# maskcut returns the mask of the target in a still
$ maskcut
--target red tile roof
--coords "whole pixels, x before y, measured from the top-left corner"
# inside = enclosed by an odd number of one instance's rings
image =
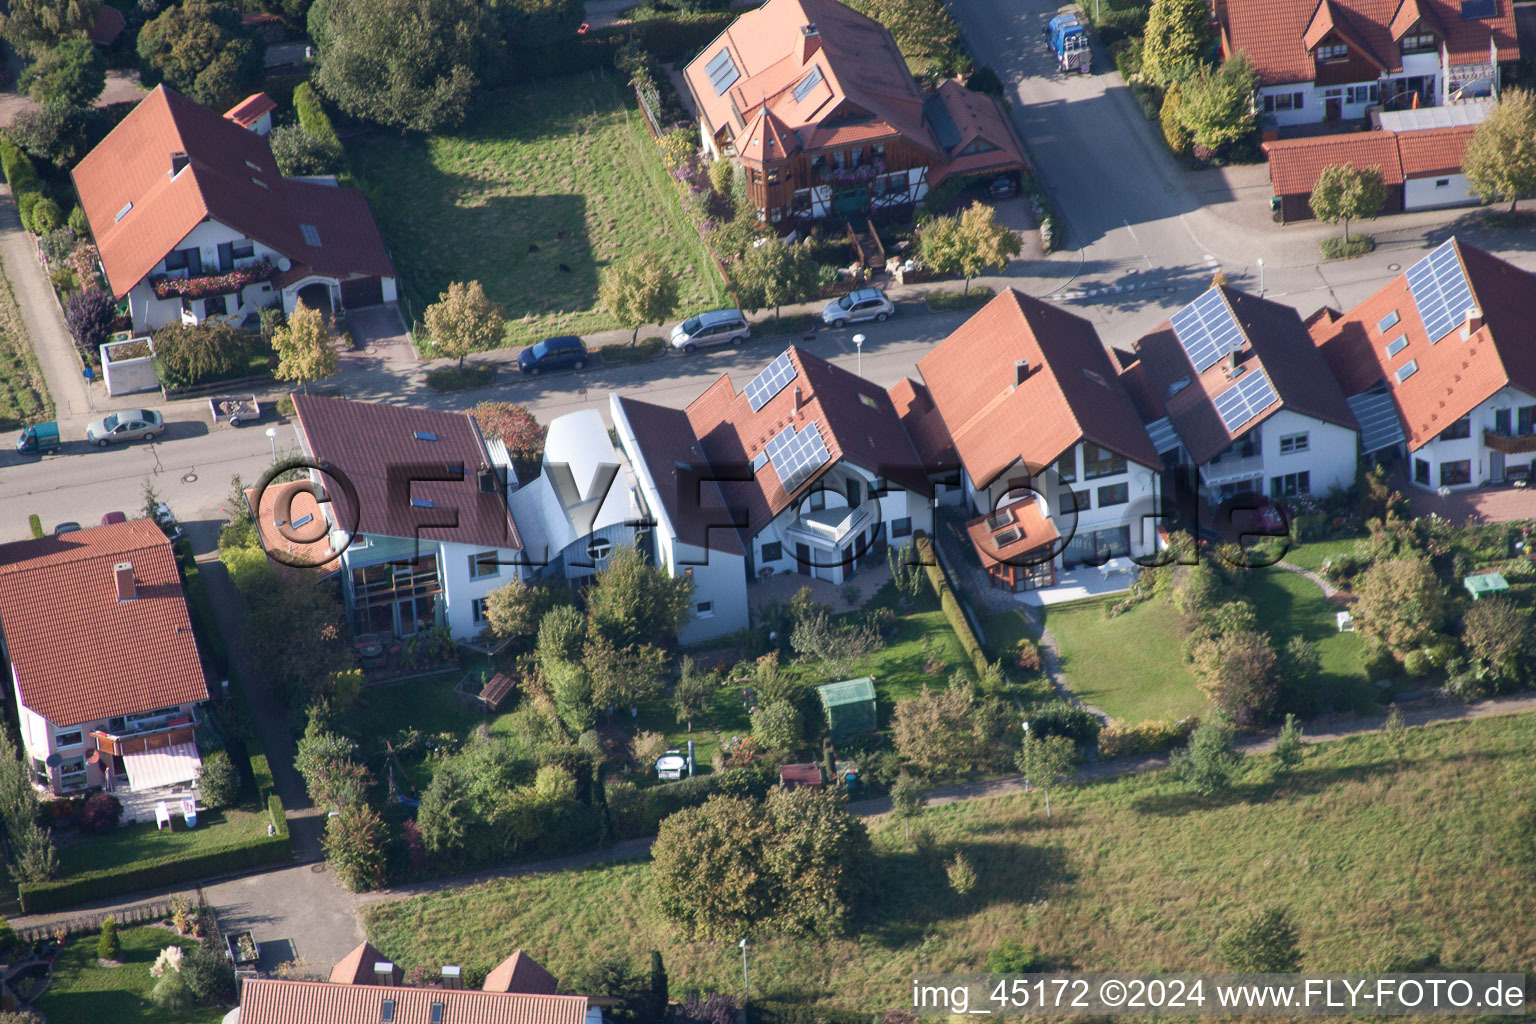
[[[374,964],[382,962],[388,962],[382,954],[365,941],[355,948],[345,957],[334,966],[330,976],[330,982],[334,984],[363,984],[372,983],[378,980],[374,970]]]
[[[1324,360],[1316,358],[1314,344],[1298,314],[1290,307],[1222,286],[1219,290],[1242,333],[1245,343],[1237,352],[1237,367],[1266,372],[1278,399],[1232,434],[1215,409],[1214,400],[1237,383],[1228,373],[1228,361],[1222,358],[1198,374],[1168,321],[1134,343],[1139,360],[1127,373],[1145,373],[1150,392],[1161,402],[1195,464],[1203,464],[1281,408],[1354,430],[1359,428],[1342,391]]]
[[[960,466],[954,444],[926,386],[907,377],[889,390],[890,397],[906,431],[924,465],[932,471]]]
[[[937,96],[958,132],[959,141],[949,148],[950,160],[930,174],[933,183],[953,174],[975,174],[988,170],[1003,171],[1028,168],[1029,164],[1018,139],[997,100],[987,95],[969,90],[953,80],[947,80],[938,87]],[[997,148],[988,151],[959,155],[978,140]]]
[[[975,486],[983,488],[1022,457],[1031,468],[1048,465],[1082,439],[1096,443],[1146,466],[1162,465],[1097,333],[1087,320],[1009,288],[997,296],[919,361],[917,367]],[[1027,360],[1030,368],[1024,381],[1016,386],[1016,361]]]
[[[686,408],[687,419],[713,467],[750,464],[770,440],[791,423],[798,429],[818,429],[829,453],[830,459],[791,493],[786,493],[770,460],[747,481],[732,481],[721,484],[729,506],[747,511],[746,536],[751,536],[808,490],[817,479],[843,458],[916,494],[932,494],[925,469],[904,430],[888,393],[879,386],[792,345],[786,352],[795,370],[795,378],[754,413],[745,392],[738,392],[726,374]]]
[[[0,625],[25,705],[57,726],[73,725],[209,699],[171,544],[156,524],[145,519],[0,546]],[[119,602],[113,569],[119,562],[132,565],[137,597]]]
[[[1403,174],[1406,179],[1437,176],[1460,173],[1467,144],[1475,132],[1475,126],[1458,126],[1397,133],[1397,137]]]
[[[484,991],[541,995],[554,995],[558,989],[556,979],[534,959],[522,950],[518,950],[488,973],[482,987]]]
[[[249,96],[225,112],[223,116],[247,129],[264,115],[276,109],[276,103],[263,91]]]
[[[1495,0],[1497,14],[1487,19],[1462,19],[1458,0],[1222,0],[1216,4],[1224,51],[1229,56],[1239,51],[1246,53],[1259,73],[1261,84],[1272,85],[1313,81],[1316,67],[1309,48],[1322,41],[1329,29],[1367,58],[1394,72],[1402,68],[1398,41],[1418,20],[1410,10],[1416,6],[1425,23],[1445,41],[1452,65],[1487,62],[1491,40],[1495,43],[1499,62],[1518,60],[1519,54],[1512,0]]]
[[[684,411],[618,395],[616,399],[634,434],[639,458],[655,486],[664,508],[651,513],[664,513],[679,541],[699,548],[738,556],[744,552],[718,481],[711,480],[709,464]]]
[[[383,536],[461,542],[485,547],[521,550],[522,543],[502,495],[480,491],[477,472],[491,463],[475,419],[470,414],[298,394],[292,396],[306,450],[317,460],[333,464],[356,487],[356,498],[330,480],[325,481],[338,525],[356,522],[361,533]],[[456,464],[464,475],[460,481],[418,480],[406,486],[406,478],[444,472]],[[429,500],[435,507],[416,507],[412,500]],[[415,436],[431,435],[435,440]]]
[[[442,1004],[442,1024],[584,1024],[589,1000],[585,996],[536,995],[488,992],[470,989],[446,989],[294,981],[262,978],[246,980],[241,989],[240,1024],[379,1024],[385,999],[394,1001],[394,1024],[430,1024],[432,1004]]]
[[[1536,396],[1536,276],[1471,246],[1452,239],[1484,322],[1482,327],[1463,340],[1460,329],[1440,339],[1428,338],[1404,274],[1400,274],[1371,297],[1330,324],[1321,321],[1314,325],[1314,336],[1333,371],[1349,394],[1357,394],[1385,379],[1406,429],[1410,451],[1417,449],[1507,385]],[[1391,358],[1385,352],[1386,343],[1400,335],[1407,338],[1408,345]],[[1400,383],[1394,373],[1413,359],[1419,370]],[[1383,333],[1377,325],[1393,311],[1400,319]]]
[[[266,139],[161,85],[142,101],[113,131],[74,168],[72,175],[114,294],[122,298],[201,222],[211,218],[281,253],[294,263],[328,276],[367,275],[391,277],[395,274],[364,197],[354,191],[282,179]],[[309,246],[300,227],[304,222],[317,227],[321,245]],[[170,161],[174,153],[187,154],[187,168],[172,178]]]
[[[1404,179],[1396,133],[1381,130],[1348,134],[1319,136],[1267,142],[1262,145],[1269,159],[1269,171],[1275,195],[1310,194],[1323,170],[1331,166],[1347,165],[1359,169],[1377,169],[1388,186],[1401,185]]]
[[[94,44],[101,46],[111,46],[122,33],[126,26],[126,18],[119,9],[111,5],[101,4],[89,32],[89,36]]]
[[[922,96],[890,32],[876,21],[833,0],[772,0],[741,16],[689,64],[683,74],[709,125],[717,132],[726,127],[732,137],[745,130],[732,108],[732,103],[745,121],[753,118],[755,110],[766,104],[790,131],[813,130],[828,118],[865,115],[885,134],[897,134],[937,157],[942,153],[923,117]],[[729,51],[740,76],[721,94],[714,89],[707,68],[723,50]],[[819,71],[822,82],[806,86],[802,99],[794,99],[794,88]],[[801,31],[808,24],[818,29],[809,46]],[[809,148],[825,145],[821,140],[804,138]]]
[[[1043,514],[1036,500],[1024,500],[1003,507],[990,514],[979,516],[967,523],[966,529],[984,568],[990,568],[1054,544],[1060,537],[1059,531],[1051,519]]]

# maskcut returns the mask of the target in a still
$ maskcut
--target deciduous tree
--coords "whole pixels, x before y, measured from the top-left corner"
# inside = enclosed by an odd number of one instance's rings
[[[335,373],[339,364],[335,335],[327,318],[321,311],[300,301],[284,326],[275,331],[272,338],[272,346],[279,356],[279,363],[273,375],[281,380],[302,382],[307,394],[309,382],[327,377]]]
[[[536,472],[543,452],[547,430],[525,406],[513,403],[492,401],[479,403],[472,412],[483,433],[501,440],[506,446],[509,454],[520,471],[525,469],[532,473]]]
[[[1511,88],[1503,91],[1496,106],[1477,127],[1465,150],[1462,164],[1472,192],[1485,202],[1509,200],[1511,213],[1516,210],[1519,198],[1536,192],[1536,94],[1521,88]]]
[[[112,325],[116,317],[116,303],[110,292],[92,287],[80,289],[71,293],[64,303],[66,322],[79,347],[85,352],[94,355],[100,345],[106,342],[110,336]]]
[[[1273,711],[1276,694],[1275,677],[1276,656],[1267,635],[1257,630],[1245,629],[1224,633],[1199,643],[1194,648],[1192,666],[1200,687],[1216,707],[1244,727],[1259,725],[1267,720]]]
[[[1190,133],[1198,156],[1204,159],[1252,133],[1255,127],[1255,118],[1252,109],[1252,95],[1257,82],[1257,75],[1245,54],[1238,53],[1216,69],[1204,68],[1180,85],[1179,117]]]
[[[1334,165],[1324,169],[1319,176],[1310,197],[1309,203],[1314,214],[1325,223],[1343,223],[1345,240],[1349,239],[1349,222],[1354,219],[1373,219],[1380,211],[1387,197],[1386,188],[1380,171],[1374,168],[1357,169],[1350,165]]]
[[[892,812],[904,825],[906,838],[910,840],[912,821],[918,817],[927,802],[927,794],[921,782],[911,774],[903,771],[898,776],[889,793],[892,804]]]
[[[877,629],[867,624],[846,625],[836,619],[823,608],[818,608],[798,621],[791,637],[791,646],[800,657],[820,663],[824,672],[833,678],[841,678],[860,659],[884,648],[884,641]]]
[[[440,293],[438,301],[426,309],[423,315],[426,328],[433,343],[446,355],[458,358],[460,369],[468,353],[494,348],[504,339],[505,317],[502,308],[487,297],[479,281],[475,280],[467,283],[453,282],[445,292]]]
[[[257,85],[262,77],[265,45],[259,36],[243,27],[239,10],[220,4],[189,0],[182,4],[171,6],[141,28],[136,48],[142,63],[141,77],[147,87],[163,83],[206,106],[221,110]]]
[[[537,51],[572,41],[585,18],[585,6],[582,0],[486,0],[494,33],[512,50]]]
[[[1531,612],[1507,597],[1496,596],[1479,599],[1468,608],[1463,618],[1463,640],[1471,656],[1496,679],[1505,683],[1523,682],[1530,677],[1532,661],[1536,658],[1536,628],[1532,627]]]
[[[514,580],[492,592],[486,597],[485,615],[492,633],[498,638],[523,637],[531,641],[536,638],[541,620],[547,612],[559,605],[570,601],[568,588],[546,581],[525,582],[519,579]]]
[[[315,81],[320,90],[352,116],[410,131],[428,132],[461,124],[478,83],[478,69],[485,39],[484,10],[473,0],[316,0],[307,21],[319,55]]]
[[[1038,736],[1032,731],[1026,731],[1016,762],[1018,769],[1025,777],[1031,788],[1039,789],[1044,796],[1048,820],[1051,816],[1050,789],[1071,783],[1076,777],[1077,745],[1067,736]]]
[[[976,770],[986,760],[981,757],[974,686],[963,683],[953,683],[945,689],[933,690],[924,686],[918,697],[897,701],[891,719],[894,747],[902,761],[918,773],[929,776],[954,775]]]
[[[772,841],[772,831],[762,806],[748,799],[716,796],[699,807],[685,809],[663,820],[652,849],[651,900],[658,911],[676,926],[685,938],[735,939],[752,932],[771,918],[777,900],[776,881],[764,867],[764,857]]]
[[[691,617],[692,580],[684,576],[674,577],[662,569],[650,564],[634,546],[626,545],[614,548],[606,566],[597,573],[595,584],[588,593],[587,606],[591,632],[605,636],[616,646],[641,643],[670,643]]]
[[[920,239],[920,250],[924,263],[939,273],[964,276],[967,293],[971,279],[989,269],[1001,271],[1022,250],[1018,232],[996,221],[994,209],[978,201],[956,216],[936,218],[924,226]]]
[[[771,842],[765,850],[765,868],[776,880],[777,895],[773,913],[775,924],[790,933],[830,936],[844,933],[867,891],[872,854],[866,825],[849,813],[842,798],[833,792],[800,786],[792,791],[777,788],[769,794],[765,807]]]
[[[750,717],[752,734],[767,750],[791,754],[802,744],[803,734],[800,712],[794,704],[781,700],[769,703],[753,711]]]
[[[1243,757],[1234,746],[1235,731],[1230,720],[1217,712],[1201,722],[1191,735],[1186,748],[1175,752],[1170,761],[1170,767],[1174,775],[1201,795],[1211,795],[1229,787]]]
[[[10,0],[7,12],[0,21],[0,33],[23,56],[36,56],[75,37],[85,37],[94,23],[101,7],[101,0]]]
[[[1443,624],[1448,611],[1448,599],[1428,560],[1419,556],[1405,556],[1376,562],[1360,576],[1355,586],[1357,601],[1351,611],[1361,636],[1378,642],[1400,656],[1429,643]]]
[[[679,677],[673,687],[672,702],[678,724],[686,724],[687,730],[692,733],[692,722],[695,717],[705,715],[709,711],[712,699],[719,686],[719,677],[714,673],[699,670],[691,657],[685,655],[681,660]]]
[[[336,140],[313,135],[300,125],[278,125],[268,134],[268,141],[280,171],[286,177],[334,174],[340,173],[344,160],[344,152]]]
[[[667,653],[656,645],[641,643],[617,645],[600,632],[589,637],[583,651],[582,664],[591,681],[591,707],[593,711],[606,706],[633,707],[656,696],[662,690]]]
[[[19,82],[21,89],[41,105],[65,108],[76,108],[90,105],[104,90],[106,82],[106,64],[98,49],[90,39],[82,36],[68,39],[49,49],[23,71]]]
[[[1203,52],[1210,47],[1209,10],[1203,0],[1153,0],[1148,15],[1142,50],[1142,70],[1147,79],[1163,88],[1193,76],[1198,69]]]
[[[611,265],[604,271],[599,292],[600,300],[620,324],[632,328],[632,346],[636,343],[639,328],[648,323],[661,323],[674,313],[678,304],[678,280],[668,264],[654,252],[646,251]]]
[[[809,242],[786,243],[775,235],[771,235],[759,245],[748,245],[740,259],[731,264],[730,275],[741,303],[750,311],[772,306],[777,320],[781,305],[806,301],[816,293],[819,282],[819,266]]]

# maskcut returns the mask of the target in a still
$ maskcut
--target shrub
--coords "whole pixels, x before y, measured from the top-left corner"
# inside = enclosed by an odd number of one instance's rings
[[[112,793],[98,792],[87,798],[79,819],[80,827],[89,832],[102,833],[109,832],[119,824],[123,811],[122,803]]]
[[[1220,943],[1222,956],[1230,970],[1241,973],[1286,973],[1299,971],[1302,959],[1295,930],[1286,911],[1280,908],[1268,908],[1257,912],[1224,935]]]
[[[365,804],[356,803],[342,809],[340,813],[327,819],[323,841],[327,861],[350,891],[364,891],[382,886],[385,879],[385,832],[383,822],[377,813]]]
[[[64,305],[66,323],[78,346],[90,361],[95,359],[101,345],[110,338],[112,327],[117,315],[116,302],[110,292],[102,289],[86,288],[70,294]]]
[[[234,992],[235,980],[233,966],[228,957],[206,945],[199,944],[185,951],[180,973],[194,999],[203,1003],[213,1003]]]
[[[1169,764],[1173,774],[1200,795],[1207,796],[1227,788],[1240,765],[1242,755],[1234,747],[1234,729],[1231,721],[1221,717],[1215,717],[1200,724],[1191,734],[1187,748],[1176,752]]]
[[[176,323],[161,328],[153,335],[157,374],[162,384],[169,388],[185,387],[212,380],[239,375],[249,366],[253,337],[227,324],[209,322],[195,325]]]
[[[70,294],[78,289],[80,283],[74,270],[67,266],[60,266],[52,269],[48,274],[50,283],[63,299],[67,300]]]
[[[947,878],[951,889],[962,898],[974,890],[978,882],[978,877],[975,867],[962,850],[956,853],[945,865]]]
[[[1168,89],[1164,96],[1160,116],[1160,122],[1165,140],[1171,152],[1177,156],[1184,156],[1189,152],[1191,144],[1190,133],[1180,119],[1180,90],[1176,84]]]
[[[24,229],[32,231],[32,213],[36,205],[43,197],[43,193],[34,187],[24,187],[20,190],[13,188],[13,198],[17,206],[19,218]]]
[[[299,125],[279,125],[269,133],[269,142],[280,172],[286,177],[339,174],[343,168],[344,152],[338,142],[315,136]]]
[[[31,230],[36,234],[45,235],[58,229],[64,224],[64,214],[56,201],[49,197],[44,197],[32,207],[31,216]]]
[[[1019,640],[1016,646],[1016,662],[1019,668],[1027,672],[1037,672],[1043,667],[1039,645],[1033,640],[1026,637]]]
[[[1148,720],[1133,724],[1114,719],[1098,733],[1098,751],[1102,758],[1146,755],[1164,752],[1185,741],[1196,725],[1195,719],[1187,718],[1177,722],[1158,720]]]
[[[1433,667],[1428,654],[1422,649],[1415,649],[1407,653],[1404,658],[1404,671],[1412,678],[1421,678],[1429,673]]]
[[[989,973],[1010,975],[1042,972],[1050,970],[1052,966],[1050,960],[1042,955],[1037,947],[1024,945],[1016,939],[1005,939],[986,955],[986,968]]]
[[[198,777],[202,799],[207,806],[217,809],[231,806],[238,798],[239,776],[227,752],[223,750],[214,750],[203,758]]]
[[[1052,736],[1066,736],[1082,747],[1092,746],[1098,737],[1102,727],[1097,717],[1081,706],[1070,704],[1063,700],[1054,700],[1031,709],[1026,714],[1030,732],[1041,738]]]
[[[99,959],[115,961],[121,953],[120,942],[117,932],[117,925],[114,917],[108,916],[102,920],[97,946],[97,955]]]
[[[45,258],[51,266],[56,266],[68,258],[74,247],[76,239],[76,233],[72,228],[62,227],[49,232],[41,238],[41,249]]]
[[[76,237],[85,238],[90,235],[89,223],[83,208],[77,204],[71,210],[67,220],[68,226]]]

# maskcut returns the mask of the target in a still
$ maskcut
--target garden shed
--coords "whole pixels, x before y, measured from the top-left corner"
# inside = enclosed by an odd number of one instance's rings
[[[828,727],[834,739],[853,733],[871,732],[877,729],[876,698],[872,677],[867,676],[818,686],[818,694],[826,715]]]

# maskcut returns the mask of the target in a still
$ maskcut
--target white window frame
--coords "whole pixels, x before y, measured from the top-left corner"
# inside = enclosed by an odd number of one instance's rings
[[[706,601],[704,602],[698,602],[695,606],[695,613],[697,618],[702,619],[709,619],[714,617],[713,601]]]
[[[54,738],[55,750],[84,746],[84,734],[83,729],[55,732]],[[67,737],[75,737],[74,741],[66,742]]]
[[[1301,453],[1309,451],[1309,432],[1304,431],[1295,434],[1283,435],[1279,437],[1279,454],[1290,454]]]

